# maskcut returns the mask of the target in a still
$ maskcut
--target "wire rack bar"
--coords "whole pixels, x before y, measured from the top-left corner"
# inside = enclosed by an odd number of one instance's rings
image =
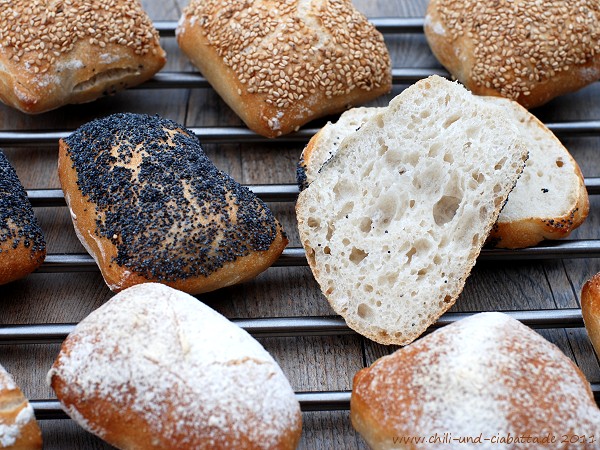
[[[321,392],[296,392],[296,397],[303,412],[324,411],[335,411],[350,410],[351,391],[323,391]],[[63,410],[57,400],[31,400],[30,403],[34,409],[37,420],[60,420],[69,418]],[[600,401],[600,383],[592,383],[591,386],[596,402]]]
[[[274,144],[289,143],[306,143],[320,128],[308,128],[299,130],[298,132],[272,139],[257,134],[244,127],[189,127],[191,131],[196,134],[202,143],[213,144],[268,143]],[[39,130],[15,131],[5,130],[0,132],[0,146],[9,147],[49,146],[56,147],[59,139],[69,136],[74,130],[57,130],[51,131]],[[575,136],[595,136],[600,135],[600,120],[591,120],[589,121],[577,121],[557,123],[547,123],[546,126],[558,136],[570,137]],[[272,148],[278,148],[275,144]]]
[[[211,87],[207,80],[198,72],[172,72],[164,71],[156,74],[153,78],[141,84],[132,87],[129,89],[194,89],[207,88]],[[410,84],[433,75],[438,75],[444,77],[449,77],[449,73],[445,69],[439,68],[396,68],[392,70],[392,83],[395,85]]]
[[[484,248],[478,257],[478,261],[499,261],[557,259],[600,258],[600,240],[582,240],[548,241],[536,246],[522,249],[496,249]],[[41,273],[87,272],[95,272],[100,271],[91,255],[80,253],[68,253],[66,254],[48,254],[44,262],[36,272]],[[294,267],[307,265],[304,249],[297,247],[287,247],[279,258],[272,267]]]
[[[419,17],[417,18],[410,18],[393,17],[389,18],[369,18],[369,21],[383,34],[405,34],[414,33],[418,34],[423,32],[424,19]],[[177,21],[155,21],[154,26],[162,37],[174,37],[177,25]]]
[[[301,317],[261,318],[243,319],[232,319],[232,321],[256,338],[279,338],[284,337],[352,335],[356,333],[348,327],[342,318],[337,316],[327,317],[310,317]],[[0,345],[42,344],[61,343],[76,325],[72,323],[62,324],[42,324],[0,325]],[[580,308],[566,309],[515,311],[508,311],[506,314],[530,327],[538,329],[559,328],[579,328],[584,326]],[[447,312],[429,329],[436,329],[450,324],[475,314],[474,312],[465,313]]]
[[[296,392],[296,397],[300,404],[302,412],[323,411],[349,410],[351,393],[350,391],[325,391],[321,392]],[[69,419],[68,415],[66,414],[57,400],[31,400],[30,403],[34,409],[35,415],[37,420],[58,420]]]
[[[264,185],[245,185],[251,190],[260,198],[266,202],[292,202],[296,201],[299,191],[298,187],[294,184],[268,184]],[[26,191],[32,206],[37,207],[57,207],[66,205],[63,192],[59,189],[34,189]],[[600,194],[600,178],[585,178],[585,184],[589,195],[596,195]]]

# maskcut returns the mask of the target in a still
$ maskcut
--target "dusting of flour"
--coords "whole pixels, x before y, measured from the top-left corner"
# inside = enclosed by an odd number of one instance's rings
[[[174,436],[181,438],[182,430],[191,430],[186,438],[193,443],[197,433],[216,444],[225,433],[232,436],[237,445],[246,437],[260,448],[272,448],[282,433],[294,427],[299,416],[299,406],[292,389],[280,368],[262,346],[243,330],[191,296],[159,284],[148,283],[130,288],[119,294],[80,323],[66,341],[71,351],[62,352],[49,374],[49,379],[59,377],[73,393],[84,399],[91,396],[107,399],[144,417],[157,434],[169,439]],[[84,427],[102,437],[104,430],[79,412],[74,404],[65,410]],[[174,423],[166,424],[164,418],[168,416]]]

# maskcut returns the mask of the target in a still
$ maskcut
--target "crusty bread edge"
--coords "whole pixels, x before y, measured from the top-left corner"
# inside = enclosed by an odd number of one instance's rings
[[[116,247],[109,239],[95,235],[95,206],[78,191],[77,184],[77,174],[68,152],[68,146],[62,138],[59,143],[58,173],[61,184],[77,236],[84,247],[95,260],[108,287],[114,292],[118,292],[134,285],[150,282],[158,282],[190,294],[199,294],[246,281],[253,278],[270,266],[277,260],[289,242],[277,220],[277,233],[268,250],[252,253],[246,256],[238,257],[235,261],[226,263],[222,267],[206,277],[202,275],[172,282],[163,281],[144,277],[114,263],[113,259],[117,256]]]
[[[211,46],[202,29],[191,13],[187,12],[182,18],[177,29],[177,41],[181,50],[199,70],[225,102],[253,132],[269,138],[273,138],[296,131],[303,125],[314,119],[341,112],[355,105],[366,103],[390,91],[392,83],[390,72],[386,81],[381,87],[368,90],[356,88],[347,94],[327,98],[324,94],[311,94],[310,101],[304,100],[295,101],[289,108],[279,109],[266,103],[267,94],[249,93],[246,85],[240,82],[235,72],[225,64],[213,46]]]
[[[399,339],[387,333],[374,334],[365,330],[349,316],[341,312],[330,298],[330,294],[320,282],[320,272],[317,268],[314,250],[307,245],[304,236],[304,221],[298,211],[303,204],[306,191],[302,191],[297,200],[295,209],[301,241],[305,251],[308,264],[323,293],[336,313],[342,315],[348,326],[362,335],[380,344],[387,345],[405,345],[411,343],[424,332],[427,327],[415,331],[413,335],[407,335],[403,339]],[[490,214],[491,220],[485,225],[483,233],[478,233],[478,240],[473,244],[473,249],[465,259],[465,270],[456,283],[456,291],[454,296],[447,295],[444,301],[444,305],[429,324],[433,323],[454,305],[464,288],[466,281],[487,238],[490,231],[498,217],[505,201],[497,201],[495,205],[494,212]],[[513,145],[521,148],[522,160],[511,187],[506,195],[513,189],[524,169],[529,153],[521,141],[515,140]],[[432,84],[439,83],[439,77],[434,76],[420,81],[416,85],[422,84],[425,89],[430,89]],[[379,115],[386,113],[385,109],[370,118],[368,122],[377,122]],[[354,133],[343,140],[346,142],[356,138]],[[340,157],[338,152],[335,157]]]
[[[502,96],[497,90],[476,83],[470,76],[475,60],[467,55],[473,55],[473,47],[472,40],[465,36],[456,40],[451,40],[451,34],[438,14],[436,0],[432,0],[427,9],[424,25],[424,30],[426,39],[432,52],[439,62],[458,80],[474,93],[479,95]],[[586,78],[583,74],[591,72],[600,74],[600,56],[596,57],[567,71],[558,72],[550,79],[536,84],[529,95],[520,94],[513,99],[528,109],[540,106],[559,96],[579,90],[594,81]],[[444,33],[440,34],[441,29]]]
[[[581,295],[581,307],[585,328],[591,341],[597,355],[600,357],[600,273],[597,273],[583,284]]]
[[[78,60],[77,55],[83,55],[85,66],[75,69],[66,69],[59,75],[60,83],[53,82],[40,84],[36,79],[41,79],[46,74],[23,74],[21,64],[6,60],[4,53],[0,51],[0,64],[4,64],[6,70],[0,71],[0,101],[28,114],[40,114],[67,104],[74,104],[91,102],[104,95],[109,95],[132,86],[138,85],[149,79],[166,64],[166,54],[157,40],[149,55],[136,55],[133,49],[114,43],[109,43],[103,48],[90,44],[85,40],[80,40],[70,52],[61,58]],[[81,91],[73,91],[76,86],[104,73],[117,69],[123,69],[132,71],[113,78],[101,81]],[[100,64],[101,54],[119,55],[112,61]]]

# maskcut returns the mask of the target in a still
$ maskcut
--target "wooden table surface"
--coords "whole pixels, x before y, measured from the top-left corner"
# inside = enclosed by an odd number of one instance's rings
[[[600,260],[595,258],[526,260],[517,257],[507,262],[479,262],[467,282],[465,290],[452,311],[519,310],[579,308],[580,291],[585,280],[600,270]],[[70,106],[38,116],[28,116],[0,105],[0,123],[3,130],[73,129],[89,120],[112,113],[128,111],[162,115],[191,127],[214,126],[242,126],[241,122],[210,88],[133,90],[84,105]],[[356,335],[262,338],[262,343],[281,365],[296,391],[342,391],[351,389],[352,378],[356,371],[396,348],[377,345]],[[78,322],[112,296],[98,272],[83,273],[35,273],[25,279],[0,288],[1,324]],[[251,282],[197,297],[230,318],[310,316],[334,316],[333,312],[322,295],[308,267],[273,267]],[[244,184],[295,183],[295,165],[304,144],[275,141],[265,143],[209,144],[204,147],[216,165]],[[46,374],[58,351],[58,344],[1,345],[0,362],[13,374],[30,399],[48,399],[54,396],[46,384]],[[351,427],[347,411],[304,412],[303,449],[365,449],[366,445]],[[34,145],[4,149],[26,188],[59,188],[56,170],[57,145],[47,146]],[[600,82],[579,92],[563,97],[534,112],[545,122],[600,119]],[[583,328],[539,330],[543,335],[556,344],[577,363],[591,382],[600,382],[599,364]],[[66,207],[37,207],[36,213],[47,238],[49,254],[84,252],[75,235]],[[395,68],[441,68],[430,52],[422,33],[385,35]],[[72,420],[46,420],[41,422],[46,449],[96,449],[110,447],[81,429]],[[354,0],[355,5],[369,17],[423,17],[427,0]],[[586,177],[600,176],[600,138],[596,136],[561,138],[580,165]],[[177,20],[187,0],[145,0],[143,5],[154,20]],[[292,201],[270,204],[291,237],[290,247],[299,247]],[[164,37],[162,43],[169,56],[165,71],[191,71],[195,70],[178,49],[174,37]],[[591,212],[587,221],[570,239],[598,239],[600,214],[598,198],[591,196]],[[392,93],[374,103],[385,104],[407,86],[395,85]]]

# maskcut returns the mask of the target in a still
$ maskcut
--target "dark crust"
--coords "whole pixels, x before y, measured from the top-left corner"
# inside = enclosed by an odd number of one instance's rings
[[[116,114],[89,123],[81,127],[65,140],[67,151],[77,175],[78,188],[94,207],[97,217],[95,235],[111,240],[117,249],[116,264],[150,279],[169,282],[203,275],[208,276],[228,263],[254,252],[268,250],[281,227],[264,203],[249,190],[215,167],[205,154],[193,133],[175,122],[155,116],[131,114]],[[131,161],[135,157],[141,158],[139,165]]]
[[[308,187],[308,181],[306,173],[306,167],[307,169],[306,163],[305,163],[303,158],[302,157],[297,165],[296,172],[296,178],[298,186],[300,191],[302,191]]]
[[[45,251],[46,245],[43,235],[25,191],[19,180],[15,171],[8,161],[4,154],[0,151],[0,243],[11,242],[10,248],[15,249],[22,243],[25,247],[30,249],[32,254]]]

